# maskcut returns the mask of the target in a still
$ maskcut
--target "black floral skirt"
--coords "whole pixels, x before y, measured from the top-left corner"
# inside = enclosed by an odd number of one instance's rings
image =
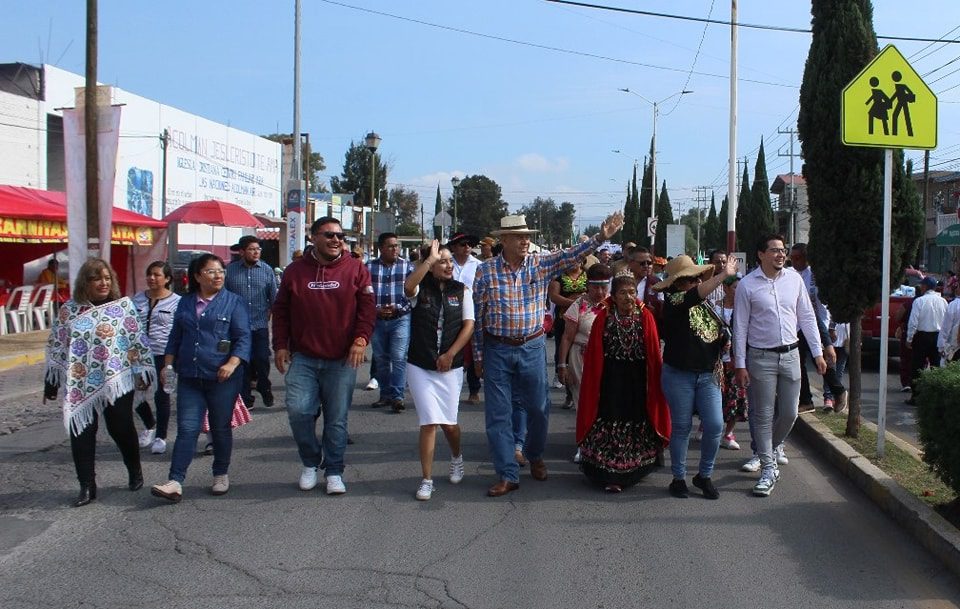
[[[581,471],[592,481],[599,484],[614,484],[624,487],[635,484],[653,470],[662,443],[647,421],[630,421],[608,420],[597,418],[579,447],[581,456]]]

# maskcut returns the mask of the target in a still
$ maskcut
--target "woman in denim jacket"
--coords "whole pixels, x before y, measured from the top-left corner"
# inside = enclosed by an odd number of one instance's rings
[[[182,485],[192,458],[205,413],[208,414],[214,452],[212,494],[223,495],[229,490],[228,471],[232,449],[231,419],[234,405],[241,388],[243,369],[250,357],[251,336],[248,310],[239,296],[223,288],[225,276],[223,261],[213,254],[205,254],[192,261],[189,276],[189,293],[182,298],[177,309],[165,354],[164,382],[175,369],[177,376],[177,436],[173,451],[168,483],[153,486],[151,494],[175,502],[181,501]]]

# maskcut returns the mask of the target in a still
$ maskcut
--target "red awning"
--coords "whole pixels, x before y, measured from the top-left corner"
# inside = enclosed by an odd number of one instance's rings
[[[66,196],[64,192],[42,190],[24,187],[6,186],[0,186],[0,218],[22,218],[38,220],[51,220],[66,222]],[[135,227],[166,228],[168,223],[118,207],[113,207],[113,224]]]

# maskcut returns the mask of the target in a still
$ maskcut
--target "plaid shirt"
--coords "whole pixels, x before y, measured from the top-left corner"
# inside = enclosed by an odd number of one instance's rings
[[[595,249],[599,244],[594,238],[563,251],[546,255],[528,254],[518,269],[514,271],[508,267],[502,255],[481,262],[475,277],[474,296],[476,319],[473,346],[474,359],[482,361],[483,332],[498,336],[518,338],[528,336],[542,329],[547,305],[547,294],[549,282],[558,277],[567,269]]]
[[[405,313],[411,311],[411,303],[404,293],[404,283],[406,279],[413,271],[413,264],[406,260],[399,257],[392,265],[385,265],[379,257],[367,263],[371,278],[372,285],[374,290],[375,304],[377,308],[393,304],[397,313]]]
[[[224,287],[230,291],[240,296],[242,301],[247,305],[251,330],[266,329],[268,325],[270,309],[276,299],[277,291],[277,282],[274,270],[260,259],[251,268],[242,260],[237,260],[227,265]]]

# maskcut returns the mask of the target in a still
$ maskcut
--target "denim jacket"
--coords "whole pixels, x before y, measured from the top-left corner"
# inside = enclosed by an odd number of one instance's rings
[[[175,356],[175,367],[179,375],[185,378],[197,378],[215,380],[219,369],[231,356],[237,356],[245,364],[249,362],[251,345],[249,314],[240,297],[223,288],[198,317],[196,313],[197,293],[189,293],[181,298],[174,317],[173,326],[166,349],[166,354]],[[218,351],[219,341],[230,341],[229,349],[225,352]]]

